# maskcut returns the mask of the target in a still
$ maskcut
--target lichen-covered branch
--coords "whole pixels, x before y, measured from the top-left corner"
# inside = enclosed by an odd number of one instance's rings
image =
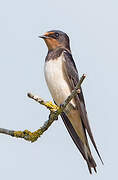
[[[37,96],[33,95],[30,93],[26,94],[29,95],[27,96],[34,100],[43,105],[50,110],[50,113],[49,118],[40,129],[37,130],[33,132],[28,131],[30,130],[18,131],[10,130],[2,128],[0,128],[0,133],[9,135],[13,137],[20,138],[22,138],[26,140],[31,142],[35,142],[51,125],[54,121],[58,119],[58,117],[64,110],[68,104],[76,94],[80,92],[80,88],[82,83],[86,76],[85,77],[84,73],[80,80],[77,84],[75,88],[65,101],[60,107],[54,104],[50,101],[49,102],[47,101],[48,102],[45,101],[41,98]]]

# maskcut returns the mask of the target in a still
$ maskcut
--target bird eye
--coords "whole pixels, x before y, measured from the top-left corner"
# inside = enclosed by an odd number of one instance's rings
[[[55,33],[56,38],[58,38],[59,37],[59,33]]]

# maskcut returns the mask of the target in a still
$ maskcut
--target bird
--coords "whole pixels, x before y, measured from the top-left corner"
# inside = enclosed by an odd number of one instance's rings
[[[38,36],[44,40],[48,48],[48,52],[46,58],[45,57],[44,71],[45,79],[50,92],[53,99],[56,105],[61,106],[59,105],[63,104],[66,99],[71,93],[79,81],[79,78],[78,71],[75,64],[70,47],[70,41],[69,37],[65,32],[58,30],[50,30],[52,31],[47,31],[44,35]],[[91,152],[88,140],[87,135],[88,134],[95,149],[103,165],[103,161],[97,148],[91,129],[88,119],[88,117],[84,98],[82,90],[82,88],[80,88],[80,92],[74,97],[66,107],[64,111],[64,112],[61,113],[61,117],[67,129],[75,144],[79,150],[87,164],[90,174],[92,174],[92,167],[96,173],[97,172],[96,167],[97,166]]]

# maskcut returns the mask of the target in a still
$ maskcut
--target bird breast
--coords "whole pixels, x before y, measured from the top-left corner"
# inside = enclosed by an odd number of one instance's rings
[[[45,78],[49,89],[52,96],[52,97],[56,103],[58,105],[62,104],[69,95],[70,95],[71,91],[68,81],[67,77],[64,70],[64,58],[62,54],[61,56],[56,59],[50,59],[50,60],[45,62],[44,73],[45,71]],[[73,100],[71,103],[74,105],[74,104]]]

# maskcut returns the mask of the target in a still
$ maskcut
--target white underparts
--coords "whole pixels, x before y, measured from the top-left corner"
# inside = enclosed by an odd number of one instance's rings
[[[50,60],[45,63],[44,71],[45,73],[45,78],[49,89],[52,96],[52,97],[56,103],[58,105],[62,104],[65,100],[71,93],[71,90],[69,85],[68,80],[64,71],[64,60],[63,53],[61,56],[54,60]],[[75,104],[73,99],[71,102],[71,106],[70,104],[68,107],[69,112],[72,107],[73,105],[75,108]]]

